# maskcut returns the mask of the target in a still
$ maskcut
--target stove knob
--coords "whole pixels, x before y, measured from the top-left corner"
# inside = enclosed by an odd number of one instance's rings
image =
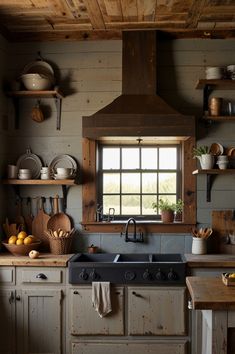
[[[92,280],[94,281],[95,280],[98,278],[98,274],[94,271],[96,270],[92,270],[92,271],[89,276],[91,279]]]
[[[168,274],[168,280],[174,281],[172,280],[177,280],[177,275],[171,268],[170,271]]]
[[[79,275],[80,279],[85,280],[87,280],[89,275],[88,276],[88,272],[87,274],[84,268],[81,273]]]
[[[131,271],[126,271],[124,275],[125,280],[130,281],[134,280],[136,276],[135,272]]]
[[[160,280],[158,281],[163,280],[165,279],[165,275],[159,268],[158,271],[155,276],[157,280]]]
[[[151,274],[150,274],[148,269],[147,268],[143,274],[143,279],[146,280],[150,280],[151,278]]]

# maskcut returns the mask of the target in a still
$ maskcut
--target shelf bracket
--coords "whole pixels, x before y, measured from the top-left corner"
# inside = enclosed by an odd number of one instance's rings
[[[203,89],[203,113],[208,112],[209,105],[208,103],[210,94],[211,94],[214,89],[214,87],[215,86],[206,84]]]
[[[206,200],[207,202],[211,202],[211,192],[212,186],[214,179],[215,175],[209,174],[207,174],[206,177]]]
[[[18,97],[14,97],[13,99],[14,111],[14,121],[15,129],[19,129],[19,99]]]
[[[66,212],[67,206],[67,199],[68,191],[70,187],[71,186],[63,185],[62,186],[63,201],[62,206],[63,208],[63,212]]]
[[[56,129],[59,130],[60,130],[61,126],[61,113],[62,99],[58,97],[56,97],[55,100],[56,108],[57,112],[56,125]]]

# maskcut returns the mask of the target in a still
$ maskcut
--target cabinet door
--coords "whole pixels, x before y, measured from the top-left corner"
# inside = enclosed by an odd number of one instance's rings
[[[128,335],[186,335],[186,330],[185,320],[186,314],[186,305],[185,288],[181,287],[130,287],[128,290]]]
[[[1,288],[0,295],[0,307],[1,311],[0,318],[0,354],[13,354],[16,352],[15,347],[15,325],[16,321],[15,300],[15,291],[10,290]]]
[[[62,294],[61,290],[55,290],[29,289],[27,290],[23,290],[21,300],[16,303],[22,310],[22,324],[23,333],[21,333],[21,338],[18,338],[18,343],[23,342],[23,354],[41,354],[45,353],[50,354],[57,354],[61,353],[61,329],[62,311],[61,304]],[[22,325],[18,321],[18,326]]]
[[[115,354],[158,354],[156,353],[163,354],[186,354],[186,346],[185,342],[181,341],[169,343],[163,341],[158,343],[145,343],[141,342],[135,343],[136,342],[116,343],[87,343],[89,342],[83,343],[72,343],[72,354],[104,354],[108,353]]]
[[[123,288],[111,288],[111,296],[112,312],[101,319],[98,314],[92,305],[92,291],[91,287],[78,287],[71,289],[70,294],[70,301],[69,299],[70,307],[70,333],[74,335],[124,335],[124,319],[123,296]]]

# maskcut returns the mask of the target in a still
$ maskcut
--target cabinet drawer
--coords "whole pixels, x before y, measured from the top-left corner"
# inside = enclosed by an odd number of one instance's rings
[[[128,334],[131,335],[175,335],[186,335],[186,302],[185,287],[130,287],[128,290]]]
[[[15,271],[14,267],[1,267],[0,270],[0,284],[14,284],[15,282]]]
[[[72,343],[72,354],[102,354],[106,353],[119,354],[155,354],[159,353],[164,354],[186,354],[186,345],[185,341],[180,341],[174,340],[170,343],[165,341],[160,341],[157,343],[141,342],[139,341],[138,343],[133,341],[127,342],[108,342],[104,343],[96,342],[88,342]]]
[[[69,330],[71,334],[76,335],[124,335],[124,315],[123,292],[124,291],[122,287],[115,288],[111,288],[111,294],[112,312],[106,316],[102,318],[97,313],[92,304],[92,287],[77,287],[70,290],[70,297],[69,301],[70,307],[69,311],[70,319],[70,325]]]
[[[25,269],[17,270],[17,282],[24,283],[61,283],[62,281],[62,270],[54,269],[50,269],[40,268],[34,269],[30,268],[32,269]]]

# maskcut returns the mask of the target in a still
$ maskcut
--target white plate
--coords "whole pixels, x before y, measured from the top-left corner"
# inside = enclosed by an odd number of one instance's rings
[[[22,72],[22,76],[24,74],[31,73],[48,74],[52,75],[54,78],[54,71],[50,64],[46,62],[41,60],[36,60],[38,61],[31,62],[27,64],[24,68]]]
[[[26,169],[30,169],[32,173],[32,179],[38,179],[40,176],[40,171],[42,167],[42,163],[40,159],[37,155],[33,154],[32,154],[30,149],[29,148],[26,152],[26,154],[20,156],[17,161],[16,165],[17,165],[18,170],[23,168]]]
[[[76,175],[78,166],[77,167],[77,163],[75,159],[69,155],[65,155],[61,154],[63,155],[59,155],[54,158],[49,165],[49,167],[54,174],[56,172],[56,168],[61,167],[67,168],[71,168],[75,171],[74,172],[73,176]],[[70,178],[72,177],[71,175]]]

